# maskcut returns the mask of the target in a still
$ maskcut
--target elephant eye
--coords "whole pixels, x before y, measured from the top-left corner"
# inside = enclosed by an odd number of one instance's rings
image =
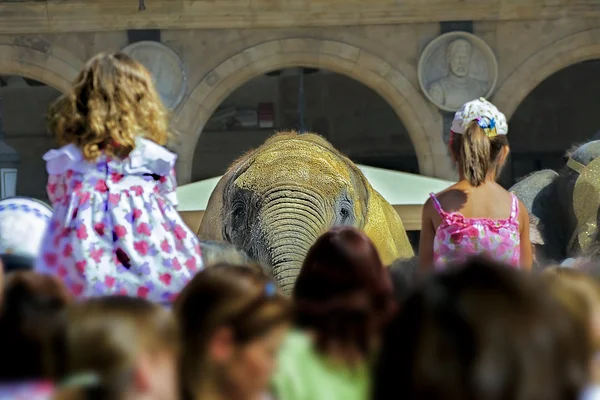
[[[238,217],[242,216],[244,211],[242,207],[235,207],[233,211],[233,216],[236,218],[240,218]]]
[[[346,207],[342,207],[340,211],[340,216],[345,219],[346,218],[348,218],[350,214],[350,212]]]
[[[342,206],[339,211],[339,216],[338,223],[343,224],[348,224],[351,219],[351,213],[350,208],[346,206]]]
[[[336,219],[335,223],[342,225],[352,225],[354,221],[353,210],[353,204],[351,200],[346,196],[338,200],[337,207],[337,212]]]
[[[243,203],[239,202],[238,202],[233,206],[232,215],[234,219],[237,219],[242,218],[245,212],[245,211]]]

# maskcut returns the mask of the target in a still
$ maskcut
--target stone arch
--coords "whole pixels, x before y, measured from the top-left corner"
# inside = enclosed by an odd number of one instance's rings
[[[188,97],[175,116],[175,128],[181,132],[186,132],[188,136],[182,137],[179,146],[180,161],[177,166],[180,182],[190,182],[193,155],[203,127],[212,114],[230,93],[254,77],[273,70],[294,67],[308,67],[325,69],[348,76],[371,88],[390,104],[409,132],[418,160],[421,173],[428,176],[449,177],[450,165],[441,133],[442,127],[441,117],[430,105],[401,71],[383,59],[355,46],[335,41],[306,38],[291,38],[261,43],[248,48],[224,61],[205,76]]]
[[[79,59],[63,49],[57,48],[51,43],[40,40],[39,42],[33,43],[28,43],[32,46],[3,43],[0,43],[0,73],[5,74],[18,75],[44,83],[64,93],[69,90],[72,82],[78,73],[82,63]]]
[[[511,73],[496,93],[493,101],[506,115],[509,120],[523,100],[542,82],[555,73],[573,64],[594,59],[600,59],[600,29],[591,29],[558,40],[545,46],[534,53]]]

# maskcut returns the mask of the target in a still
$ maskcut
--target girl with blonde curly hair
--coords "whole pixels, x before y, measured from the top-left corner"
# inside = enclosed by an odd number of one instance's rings
[[[124,54],[98,54],[87,63],[76,79],[71,90],[53,103],[48,113],[49,128],[63,147],[44,154],[49,176],[47,191],[54,208],[54,214],[47,232],[36,267],[39,272],[60,275],[75,296],[84,297],[120,294],[142,297],[157,302],[169,303],[173,298],[203,265],[198,239],[186,226],[177,212],[175,169],[176,155],[164,148],[169,135],[168,115],[154,86],[151,75],[141,64]]]

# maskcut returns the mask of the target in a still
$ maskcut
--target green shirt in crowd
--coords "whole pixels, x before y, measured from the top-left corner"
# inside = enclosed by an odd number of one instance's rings
[[[273,378],[272,392],[276,400],[367,400],[370,396],[370,372],[366,363],[358,368],[351,368],[334,365],[316,350],[310,337],[305,333],[298,331],[292,331],[285,340],[280,352],[278,368]]]

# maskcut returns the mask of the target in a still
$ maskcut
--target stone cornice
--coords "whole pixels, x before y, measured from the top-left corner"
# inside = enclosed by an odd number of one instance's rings
[[[595,0],[558,0],[550,2],[545,0],[471,0],[467,2],[454,0],[241,0],[145,0],[147,10],[138,12],[138,0],[82,0],[12,1],[0,0],[0,34],[13,34],[106,31],[133,29],[266,28],[384,24],[419,23],[446,20],[465,20],[488,21],[553,19],[564,18],[600,18],[600,7]]]

